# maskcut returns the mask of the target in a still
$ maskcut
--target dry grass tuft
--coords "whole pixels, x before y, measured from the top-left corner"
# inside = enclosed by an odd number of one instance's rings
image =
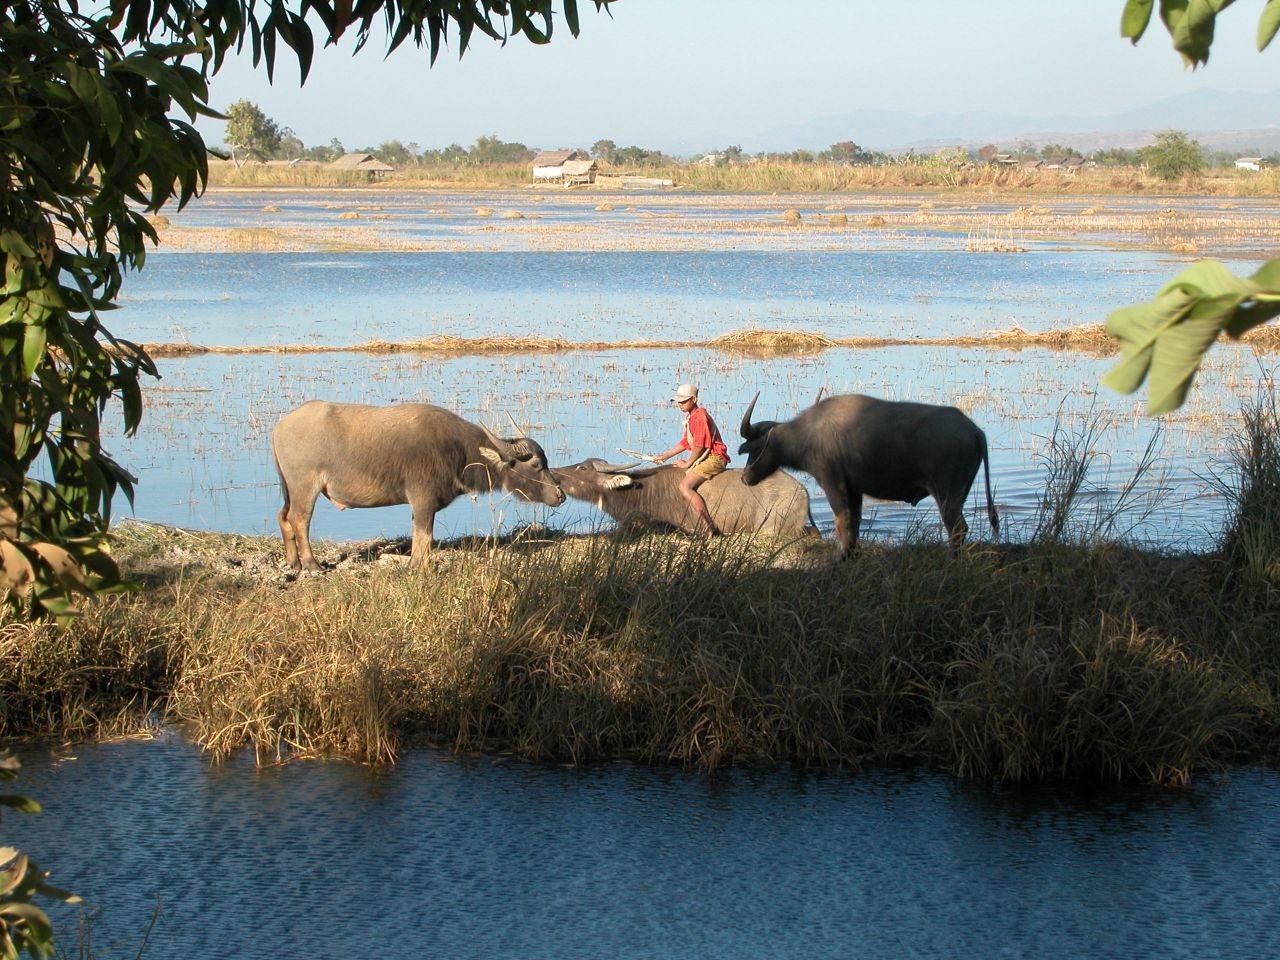
[[[1103,324],[1087,324],[1074,327],[1041,332],[1032,332],[1016,327],[984,335],[967,341],[967,345],[989,345],[1020,348],[1029,347],[1045,347],[1062,350],[1076,350],[1101,355],[1108,355],[1117,352],[1116,341],[1107,334]]]
[[[737,352],[756,354],[780,354],[815,353],[835,345],[835,341],[821,334],[796,331],[745,330],[722,335],[711,340],[707,345],[713,348]]]
[[[580,345],[564,339],[537,337],[497,337],[465,338],[446,335],[433,335],[428,337],[406,342],[395,343],[379,341],[369,341],[363,348],[370,352],[400,352],[404,351],[433,353],[475,355],[514,353],[534,353],[557,352],[580,349]]]

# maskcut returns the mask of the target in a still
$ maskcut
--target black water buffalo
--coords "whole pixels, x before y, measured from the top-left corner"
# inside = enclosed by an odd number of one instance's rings
[[[934,496],[952,545],[962,543],[969,528],[963,516],[964,505],[980,464],[984,467],[988,515],[993,530],[998,536],[999,520],[991,495],[987,446],[984,432],[955,407],[882,400],[862,395],[834,396],[815,404],[788,422],[750,422],[759,393],[744,413],[739,431],[744,441],[738,452],[748,455],[742,482],[751,485],[764,481],[782,466],[802,470],[812,475],[825,492],[835,517],[837,537],[846,555],[857,546],[863,496],[915,504],[927,496]]]
[[[666,525],[695,535],[700,532],[699,521],[680,491],[680,482],[686,471],[676,466],[643,467],[610,465],[594,457],[574,465],[553,468],[552,472],[568,496],[592,503],[623,524]],[[779,472],[753,488],[742,484],[742,470],[729,470],[703,483],[700,488],[717,528],[724,533],[768,533],[799,536],[810,525],[808,493],[792,476]]]
[[[431,549],[435,514],[463,493],[501,489],[550,506],[560,506],[566,497],[547,467],[543,449],[527,436],[505,440],[441,407],[417,403],[380,407],[312,400],[283,417],[273,430],[271,444],[285,502],[277,514],[288,564],[295,570],[320,570],[309,544],[309,526],[317,497],[323,494],[340,509],[408,504],[412,510],[412,563],[422,564]]]

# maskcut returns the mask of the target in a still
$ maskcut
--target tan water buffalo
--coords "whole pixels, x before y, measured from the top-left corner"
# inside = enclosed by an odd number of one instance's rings
[[[758,392],[744,414],[739,431],[744,441],[739,450],[748,457],[742,481],[750,486],[764,481],[782,466],[809,472],[825,492],[835,517],[837,537],[846,556],[857,546],[863,495],[913,504],[933,495],[953,546],[963,542],[968,530],[963,508],[980,465],[984,468],[988,516],[993,531],[998,535],[999,521],[991,493],[986,435],[964,413],[953,407],[909,402],[887,401],[863,395],[834,396],[813,405],[788,422],[751,422]]]
[[[680,482],[686,471],[674,466],[644,467],[633,465],[612,465],[594,457],[577,464],[551,469],[567,495],[593,504],[623,524],[660,525],[677,528],[694,535],[700,532],[698,519],[680,492]],[[803,485],[787,474],[778,473],[753,488],[743,485],[741,470],[729,470],[703,483],[700,489],[717,528],[724,533],[766,533],[798,536],[811,526],[808,495]]]
[[[320,570],[309,543],[309,528],[317,496],[324,495],[340,509],[377,507],[407,503],[412,508],[412,563],[422,564],[431,549],[435,514],[463,493],[502,489],[534,502],[558,507],[566,497],[547,467],[543,449],[527,436],[505,440],[441,407],[418,403],[381,407],[311,400],[283,417],[275,427],[270,440],[285,502],[277,514],[288,564],[295,570]]]

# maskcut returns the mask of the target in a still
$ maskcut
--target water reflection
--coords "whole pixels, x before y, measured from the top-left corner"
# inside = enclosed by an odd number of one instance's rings
[[[979,787],[962,785],[914,767],[885,766],[850,774],[740,769],[715,778],[618,764],[577,770],[413,752],[391,770],[374,771],[339,763],[307,763],[257,770],[244,758],[211,768],[193,747],[169,740],[84,747],[73,761],[26,753],[22,787],[47,803],[44,817],[5,820],[21,847],[57,870],[54,878],[103,906],[101,942],[139,936],[157,893],[164,905],[153,956],[619,957],[1184,956],[1257,957],[1275,955],[1280,937],[1272,908],[1279,893],[1280,775],[1248,769],[1185,790]]]

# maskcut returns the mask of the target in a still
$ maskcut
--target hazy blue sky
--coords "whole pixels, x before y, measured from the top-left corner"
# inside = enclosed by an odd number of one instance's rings
[[[587,147],[601,138],[652,148],[692,141],[689,150],[716,148],[774,128],[864,108],[923,114],[986,110],[1038,116],[1108,114],[1195,89],[1270,91],[1280,85],[1280,44],[1260,55],[1253,42],[1262,1],[1237,3],[1221,15],[1210,64],[1196,71],[1186,70],[1157,19],[1136,48],[1118,36],[1123,0],[791,0],[619,0],[605,16],[581,0],[582,30],[577,40],[559,30],[552,44],[538,48],[518,38],[504,48],[481,37],[460,61],[450,49],[429,69],[424,51],[403,48],[388,59],[374,40],[354,58],[349,43],[319,53],[305,88],[298,85],[296,64],[282,63],[273,86],[245,60],[228,64],[212,83],[212,104],[222,109],[239,98],[249,99],[311,146],[337,138],[350,150],[395,139],[433,149],[491,134],[536,148]],[[200,123],[211,143],[221,141],[222,124]]]

